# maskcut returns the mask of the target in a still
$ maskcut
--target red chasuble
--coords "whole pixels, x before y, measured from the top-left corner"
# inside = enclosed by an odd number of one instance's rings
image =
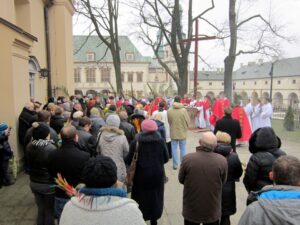
[[[230,106],[230,102],[229,99],[225,98],[227,99],[218,99],[216,100],[214,105],[212,109],[212,113],[215,117],[217,121],[218,120],[224,117],[224,109]]]
[[[232,114],[232,118],[238,120],[240,124],[242,132],[242,137],[239,139],[236,140],[240,142],[245,142],[249,140],[252,132],[251,133],[251,129],[248,118],[245,111],[243,107],[239,106],[235,106],[237,107],[233,108]]]

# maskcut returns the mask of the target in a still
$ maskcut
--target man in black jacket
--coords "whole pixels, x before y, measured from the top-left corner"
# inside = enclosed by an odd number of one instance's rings
[[[58,133],[60,133],[60,131],[64,125],[65,120],[63,116],[63,109],[60,107],[56,107],[55,112],[55,114],[51,116],[50,123],[51,128],[52,128]]]
[[[84,117],[79,119],[79,124],[77,128],[78,136],[78,146],[80,150],[87,152],[91,155],[89,156],[95,156],[96,154],[96,140],[97,140],[90,132],[91,127],[92,125],[91,121],[88,117]]]
[[[49,155],[49,171],[53,178],[59,173],[67,180],[69,184],[75,187],[82,182],[81,172],[86,162],[89,160],[90,156],[87,152],[82,151],[77,147],[78,137],[76,128],[73,126],[67,126],[63,127],[61,131],[62,145],[60,149],[56,150]],[[64,206],[70,198],[66,193],[58,188],[56,188],[55,199],[55,216],[58,220],[62,212]]]
[[[121,121],[120,124],[120,129],[123,130],[129,145],[130,145],[131,141],[134,140],[136,134],[134,126],[128,122],[128,115],[126,111],[124,110],[119,112],[119,116]]]
[[[231,145],[234,152],[236,152],[236,139],[241,138],[242,134],[242,132],[239,121],[236,120],[231,117],[232,109],[231,107],[228,107],[224,109],[225,116],[221,119],[217,121],[214,131],[214,135],[215,134],[219,131],[225,132],[229,134],[231,137]]]

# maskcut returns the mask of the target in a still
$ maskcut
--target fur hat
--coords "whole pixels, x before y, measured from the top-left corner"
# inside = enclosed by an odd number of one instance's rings
[[[32,123],[33,130],[32,133],[32,138],[35,140],[44,139],[48,136],[50,132],[50,128],[46,125],[43,123],[33,122],[35,123]]]
[[[228,133],[219,131],[216,133],[217,141],[217,142],[226,143],[228,144],[231,143],[231,137]]]
[[[76,111],[73,115],[74,120],[75,119],[79,119],[82,118],[84,114],[83,113],[82,111]]]
[[[119,128],[120,124],[120,119],[118,115],[112,114],[108,116],[106,120],[107,127],[108,126],[115,127]]]
[[[155,121],[153,120],[148,119],[144,120],[141,124],[142,131],[146,132],[150,132],[157,131],[158,127]]]
[[[112,186],[116,183],[117,179],[117,167],[113,160],[110,157],[99,155],[97,157],[89,159],[84,168],[82,174],[83,180],[85,184],[88,188],[107,188]]]

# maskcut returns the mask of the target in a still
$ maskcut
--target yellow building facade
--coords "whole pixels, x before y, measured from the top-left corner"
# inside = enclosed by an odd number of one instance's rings
[[[55,95],[65,95],[74,93],[73,70],[72,20],[74,9],[71,0],[0,0],[0,70],[0,97],[2,101],[1,112],[1,121],[8,123],[13,128],[10,142],[18,159],[23,158],[23,153],[19,150],[17,138],[18,117],[25,103],[30,101],[30,97],[43,103],[47,98],[48,94]],[[51,74],[51,79],[42,76]],[[47,85],[49,79],[51,86]]]

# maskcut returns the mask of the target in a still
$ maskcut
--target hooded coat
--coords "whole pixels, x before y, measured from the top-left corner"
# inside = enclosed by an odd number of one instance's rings
[[[173,105],[174,106],[167,111],[168,120],[170,127],[170,136],[172,140],[185,140],[187,136],[187,131],[189,124],[190,120],[186,109],[184,108],[183,104],[176,102],[174,102]]]
[[[281,156],[287,154],[279,148],[279,142],[277,137],[273,129],[269,127],[264,127],[256,130],[252,135],[249,141],[249,150],[252,154],[248,162],[243,182],[247,191],[249,192],[253,191],[257,191],[263,188],[264,186],[273,184],[269,177],[269,173],[272,169],[272,166],[275,160]]]
[[[290,186],[277,186],[270,186],[263,188],[259,195],[258,201],[251,204],[247,207],[240,220],[239,225],[300,225],[300,187]]]
[[[223,185],[222,194],[222,216],[232,215],[235,214],[236,210],[236,201],[235,180],[236,180],[240,178],[243,172],[242,166],[238,156],[236,153],[232,152],[232,148],[230,144],[218,144],[214,152],[222,155],[226,158],[228,166],[227,180],[225,184]]]
[[[164,165],[168,160],[168,154],[166,145],[165,140],[163,140],[158,132],[142,132],[136,136],[136,139],[131,143],[130,148],[130,152],[126,160],[126,164],[130,165],[133,157],[137,142],[138,142],[138,158],[135,175],[133,182],[132,193],[131,197],[137,202],[145,220],[156,220],[160,218],[162,214],[163,210],[164,194]]]
[[[125,182],[126,176],[126,168],[124,159],[128,154],[129,150],[129,146],[125,135],[123,131],[118,128],[114,127],[102,127],[99,134],[100,136],[99,142],[97,146],[97,153],[106,156],[110,157],[116,164],[118,171],[117,170],[118,179],[119,181],[124,182]]]

